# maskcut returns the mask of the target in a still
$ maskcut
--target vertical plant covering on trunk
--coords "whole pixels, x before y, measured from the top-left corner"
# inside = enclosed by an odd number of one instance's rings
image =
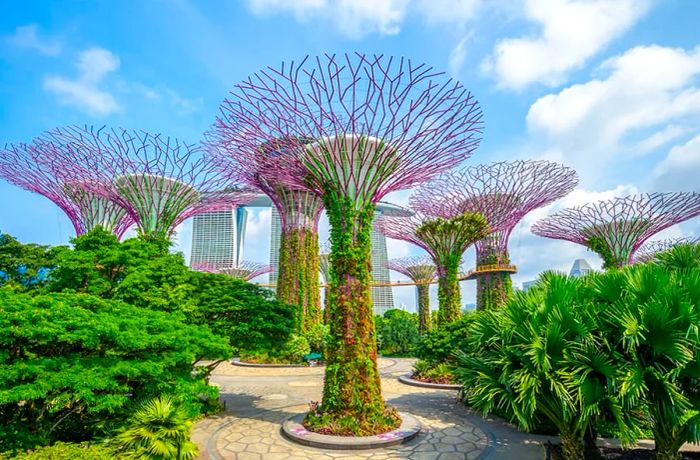
[[[508,242],[512,231],[525,215],[535,209],[546,205],[568,194],[578,183],[577,174],[572,169],[556,163],[547,161],[514,161],[478,165],[444,173],[432,181],[421,186],[410,198],[410,206],[429,216],[447,218],[466,212],[479,213],[485,217],[492,231],[488,237],[476,242],[476,269],[483,268],[483,273],[477,272],[477,309],[501,308],[512,294],[512,281],[509,272],[505,270],[510,263],[508,252]]]
[[[141,236],[153,240],[166,239],[172,236],[176,227],[186,219],[199,213],[232,208],[246,203],[255,196],[241,189],[222,175],[214,163],[205,158],[201,147],[159,134],[104,127],[99,128],[72,126],[48,131],[35,141],[38,150],[51,161],[52,171],[62,180],[64,189],[85,213],[90,212],[92,217],[101,216],[103,226],[107,216],[113,216],[114,210],[106,207],[108,202],[125,211],[129,224],[135,223]],[[121,223],[112,230],[123,231]]]
[[[388,268],[409,277],[415,284],[416,282],[419,322],[419,332],[423,334],[427,333],[431,328],[429,289],[430,284],[436,279],[436,267],[433,261],[428,257],[422,256],[420,257],[408,257],[390,260],[387,264]]]
[[[405,58],[353,54],[349,55],[325,55],[267,68],[236,85],[231,98],[224,101],[211,137],[218,146],[211,151],[226,164],[254,158],[267,171],[273,171],[275,184],[307,191],[322,199],[331,225],[329,304],[330,341],[326,354],[327,364],[322,404],[306,417],[307,428],[338,434],[371,435],[397,427],[398,421],[395,411],[386,408],[382,397],[376,359],[376,347],[370,291],[371,274],[370,237],[376,204],[386,194],[416,185],[469,157],[478,144],[481,130],[481,110],[471,94],[459,83],[445,78],[425,65],[417,65]],[[277,143],[276,155],[260,155],[260,146]]]
[[[306,331],[310,327],[321,322],[320,292],[319,277],[318,235],[316,231],[303,228],[283,229],[281,234],[279,264],[278,268],[277,297],[279,301],[299,306],[298,323],[297,331]]]
[[[485,218],[481,214],[468,212],[447,219],[439,218],[431,218],[418,214],[408,217],[380,216],[375,223],[378,230],[388,237],[410,242],[426,250],[435,264],[438,281],[438,298],[439,302],[438,321],[440,325],[450,323],[458,319],[461,313],[461,296],[459,284],[460,268],[462,255],[472,244],[488,235],[490,230]]]
[[[633,195],[605,200],[573,208],[568,208],[546,217],[535,223],[531,229],[534,234],[545,237],[570,241],[583,245],[595,252],[603,259],[605,268],[619,268],[633,263],[637,251],[650,237],[671,226],[700,215],[700,193],[692,192],[668,192]]]

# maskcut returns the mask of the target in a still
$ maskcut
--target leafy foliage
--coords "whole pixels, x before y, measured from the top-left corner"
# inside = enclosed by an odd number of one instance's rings
[[[144,403],[134,414],[123,429],[117,434],[112,443],[124,459],[143,460],[190,460],[196,458],[198,453],[198,448],[189,438],[189,433],[193,422],[189,418],[187,412],[173,399],[169,397],[158,397]]]
[[[48,247],[34,244],[23,244],[9,234],[0,233],[0,286],[8,285],[20,290],[26,290],[41,287],[45,281],[47,273],[53,266],[53,257]]]
[[[230,357],[230,348],[226,342],[205,328],[185,324],[183,316],[152,311],[83,294],[55,294],[33,297],[4,290],[0,291],[0,416],[7,422],[1,430],[2,450],[39,445],[54,439],[82,441],[108,430],[131,410],[132,403],[144,397],[173,392],[179,393],[193,416],[203,410],[200,394],[215,396],[215,389],[207,386],[201,374],[192,370],[198,360]]]
[[[387,355],[408,355],[412,354],[414,348],[421,338],[418,331],[418,315],[397,309],[390,309],[382,316],[375,316],[375,325],[379,349],[382,354]]]
[[[100,444],[80,443],[68,443],[58,442],[50,446],[42,447],[31,451],[20,453],[10,458],[16,460],[119,460],[122,458],[117,455],[110,449]],[[3,455],[0,455],[0,459],[4,459]]]

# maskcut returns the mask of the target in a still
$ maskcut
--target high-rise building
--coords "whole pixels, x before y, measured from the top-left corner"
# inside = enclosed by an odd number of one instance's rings
[[[269,282],[272,284],[276,284],[278,277],[279,256],[281,241],[281,219],[276,207],[271,205],[271,231],[270,254],[270,266],[273,268],[269,275]]]
[[[586,274],[593,271],[592,267],[589,264],[585,259],[576,259],[573,264],[569,274],[569,276],[578,277],[584,276]]]
[[[246,228],[247,212],[244,208],[232,208],[228,210],[224,210],[207,212],[193,216],[192,237],[192,244],[190,260],[190,266],[202,265],[213,269],[236,266],[241,262]]]

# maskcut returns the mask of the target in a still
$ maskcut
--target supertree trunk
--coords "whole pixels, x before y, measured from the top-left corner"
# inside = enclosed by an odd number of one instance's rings
[[[371,244],[370,235],[375,209],[373,204],[366,205],[358,211],[349,199],[332,200],[324,200],[331,227],[330,237],[332,246],[330,259],[331,281],[329,288],[330,328],[330,339],[327,345],[327,359],[322,406],[324,415],[330,416],[337,425],[352,426],[356,435],[376,434],[376,426],[391,424],[391,420],[387,418],[385,406],[381,393],[380,378],[377,363],[377,353],[370,285],[371,281]]]
[[[418,300],[419,326],[419,332],[423,334],[427,333],[431,328],[429,289],[429,284],[419,284],[415,287],[417,288]]]
[[[477,276],[477,295],[476,302],[477,310],[486,310],[502,308],[513,294],[512,281],[510,274],[506,272],[487,272]],[[510,261],[507,249],[498,247],[494,248],[488,246],[484,247],[477,247],[477,259],[476,268],[478,269],[487,265],[501,264],[509,264]]]
[[[439,303],[438,318],[439,325],[447,324],[455,321],[460,318],[461,310],[461,295],[458,276],[459,272],[460,256],[455,257],[451,257],[443,262],[442,266],[438,266],[438,299]]]
[[[306,228],[295,227],[283,230],[281,236],[277,288],[277,297],[279,301],[297,306],[298,310],[297,319],[297,331],[305,331],[312,326],[321,322],[320,295],[320,287],[318,275],[319,267],[318,236],[317,232]]]

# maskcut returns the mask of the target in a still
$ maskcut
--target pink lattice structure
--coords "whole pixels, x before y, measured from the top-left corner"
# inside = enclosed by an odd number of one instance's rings
[[[571,241],[585,246],[601,255],[608,266],[622,266],[632,263],[635,252],[651,237],[657,233],[674,225],[700,215],[700,194],[692,192],[666,192],[634,195],[596,202],[573,208],[565,209],[542,219],[532,226],[532,232],[540,236]]]
[[[53,162],[52,152],[44,149],[44,144],[38,139],[32,143],[7,144],[0,152],[0,177],[10,183],[32,192],[40,194],[55,203],[66,215],[71,222],[78,236],[99,225],[120,238],[134,222],[123,207],[89,190],[72,167],[65,165],[58,165]]]
[[[700,237],[680,237],[678,238],[673,238],[662,240],[648,241],[635,252],[633,257],[635,263],[644,263],[653,260],[660,253],[668,251],[679,245],[686,244],[700,244]]]
[[[222,174],[216,165],[206,159],[200,146],[182,142],[177,139],[146,132],[104,127],[97,129],[90,127],[71,126],[52,130],[41,136],[42,149],[51,157],[52,166],[66,175],[66,179],[77,179],[83,185],[83,189],[107,199],[121,206],[135,222],[141,234],[169,237],[174,231],[175,227],[187,218],[202,212],[226,209],[245,204],[256,196],[252,191],[244,189]]]

